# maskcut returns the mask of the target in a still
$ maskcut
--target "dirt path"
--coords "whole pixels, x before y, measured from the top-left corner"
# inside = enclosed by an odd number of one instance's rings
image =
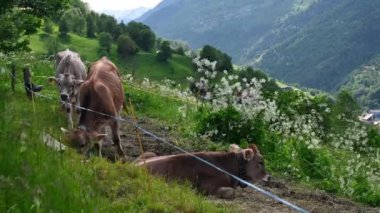
[[[261,185],[262,188],[277,195],[282,198],[303,208],[311,212],[345,212],[350,213],[359,212],[380,213],[380,208],[374,208],[353,202],[346,199],[340,198],[320,190],[315,190],[307,188],[288,180],[274,177],[272,182],[268,185]],[[221,199],[212,196],[206,197],[214,202],[222,204],[232,205],[237,207],[236,212],[266,212],[270,213],[281,212],[292,212],[290,209],[280,203],[257,192],[252,189],[247,188],[243,189],[239,188],[235,192],[235,198],[231,200]],[[121,128],[121,132],[122,145],[128,156],[128,160],[132,161],[140,155],[140,149],[136,134],[131,125],[123,123]],[[143,128],[169,141],[178,141],[180,137],[174,133],[168,130],[168,128],[161,123],[152,119],[144,118],[139,120],[139,125]],[[150,151],[160,155],[177,154],[182,153],[166,144],[161,143],[146,135],[141,135],[142,142],[145,152]],[[113,160],[116,152],[110,141],[104,145],[104,155]],[[186,150],[191,150],[191,147],[186,147],[180,146]]]

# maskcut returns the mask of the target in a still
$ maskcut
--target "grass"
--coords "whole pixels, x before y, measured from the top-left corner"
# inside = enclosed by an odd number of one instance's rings
[[[110,163],[102,158],[94,157],[87,159],[73,151],[57,152],[46,147],[41,141],[41,136],[43,132],[49,133],[58,139],[62,137],[58,127],[65,126],[65,115],[57,110],[57,102],[36,97],[34,106],[25,96],[22,86],[19,82],[14,93],[10,87],[9,67],[6,63],[11,60],[17,61],[19,68],[22,64],[30,63],[35,76],[44,76],[51,72],[52,64],[35,58],[30,55],[26,55],[27,59],[17,57],[0,60],[0,67],[5,68],[5,72],[0,73],[0,129],[0,212],[143,212],[219,212],[232,211],[223,206],[216,206],[195,193],[188,185],[170,184],[153,177],[146,175],[145,171],[128,164]],[[46,85],[41,94],[57,97],[55,87],[47,84],[45,79],[33,78],[34,82]]]
[[[124,74],[134,74],[135,78],[141,80],[144,78],[148,78],[154,80],[161,80],[166,78],[174,80],[180,83],[186,83],[186,77],[193,75],[191,59],[188,57],[174,54],[172,58],[166,63],[160,62],[156,59],[155,53],[145,52],[140,52],[136,55],[123,59],[118,56],[116,51],[117,47],[113,43],[109,57],[118,67]],[[87,64],[96,60],[99,58],[98,51],[98,43],[97,39],[90,39],[71,33],[69,33],[68,39],[60,39],[60,49],[64,49],[68,48],[80,53],[81,57],[85,62]],[[29,47],[36,53],[40,55],[45,55],[47,52],[47,42],[49,35],[41,31],[40,32],[30,37],[30,43]]]

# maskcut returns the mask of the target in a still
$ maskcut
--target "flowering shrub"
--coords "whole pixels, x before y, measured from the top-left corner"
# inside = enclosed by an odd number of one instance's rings
[[[380,164],[370,164],[373,168],[368,167],[369,159],[379,159],[380,136],[378,130],[372,130],[356,120],[358,110],[357,105],[348,93],[340,93],[335,101],[324,95],[312,96],[304,92],[296,90],[283,91],[275,87],[264,86],[269,82],[268,78],[256,76],[247,80],[247,75],[215,71],[215,62],[211,62],[206,59],[195,58],[192,62],[196,65],[197,77],[189,79],[191,83],[191,90],[196,97],[204,103],[198,111],[196,132],[203,137],[216,142],[233,143],[255,143],[259,145],[269,163],[269,168],[300,179],[306,182],[311,182],[324,189],[353,197],[359,200],[375,205],[380,205],[380,192],[377,184],[380,180]]]

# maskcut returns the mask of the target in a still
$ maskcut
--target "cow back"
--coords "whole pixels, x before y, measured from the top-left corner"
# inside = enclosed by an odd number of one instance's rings
[[[56,77],[57,77],[61,74],[69,74],[73,75],[75,79],[79,79],[82,80],[86,78],[86,70],[84,64],[80,58],[78,53],[73,52],[68,50],[67,50],[60,54],[57,54],[57,61],[58,63],[56,73]]]

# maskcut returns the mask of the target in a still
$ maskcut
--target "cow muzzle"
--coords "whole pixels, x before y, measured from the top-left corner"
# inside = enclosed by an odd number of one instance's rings
[[[61,95],[61,99],[62,101],[66,101],[69,97],[69,95],[64,93],[61,93],[60,97]]]
[[[267,174],[262,180],[263,182],[268,183],[271,181],[271,175]]]

